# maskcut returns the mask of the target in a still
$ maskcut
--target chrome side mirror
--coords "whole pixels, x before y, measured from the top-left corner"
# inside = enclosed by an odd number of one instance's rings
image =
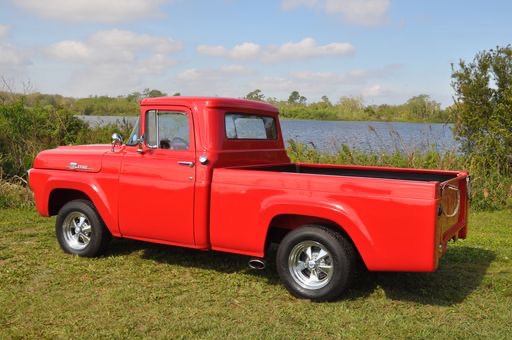
[[[120,146],[124,143],[123,142],[121,135],[117,133],[113,133],[111,138],[112,140],[111,145],[112,143],[112,151],[113,153],[116,146]]]

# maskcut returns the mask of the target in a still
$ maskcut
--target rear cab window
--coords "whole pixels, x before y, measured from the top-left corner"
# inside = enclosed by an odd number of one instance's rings
[[[257,114],[249,114],[229,112],[225,114],[225,131],[227,139],[232,140],[277,140],[277,130],[275,118]]]

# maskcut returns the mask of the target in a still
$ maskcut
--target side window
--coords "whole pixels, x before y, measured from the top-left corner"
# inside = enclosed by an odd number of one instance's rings
[[[129,138],[126,143],[126,145],[131,146],[136,146],[139,140],[140,122],[140,116],[133,128]]]
[[[153,110],[147,112],[146,119],[146,144],[151,147],[157,147],[157,115],[157,111]]]
[[[146,121],[146,142],[149,147],[155,148],[177,150],[189,150],[190,140],[189,120],[186,114],[182,112],[166,111],[160,111],[152,110],[147,112]]]

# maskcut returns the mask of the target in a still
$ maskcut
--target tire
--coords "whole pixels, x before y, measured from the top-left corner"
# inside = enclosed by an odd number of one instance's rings
[[[276,258],[278,274],[285,287],[293,296],[319,302],[324,301],[332,301],[339,297],[350,284],[355,273],[356,265],[356,252],[351,243],[341,234],[319,225],[307,225],[291,231],[287,234],[279,246]]]
[[[99,215],[91,201],[81,199],[68,202],[59,210],[56,222],[56,236],[59,244],[64,252],[84,257],[96,257],[104,253],[110,243],[112,236]]]

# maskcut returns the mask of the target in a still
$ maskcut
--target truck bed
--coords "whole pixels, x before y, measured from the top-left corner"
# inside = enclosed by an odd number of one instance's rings
[[[444,182],[457,177],[457,172],[448,171],[430,170],[404,169],[367,167],[322,165],[312,164],[290,163],[292,164],[279,165],[261,166],[251,167],[252,170],[270,171],[277,172],[323,175],[357,177],[389,179],[430,182]]]
[[[339,226],[348,234],[360,253],[368,269],[376,271],[434,271],[451,238],[465,237],[467,220],[467,200],[466,173],[453,171],[375,167],[367,166],[283,163],[271,165],[258,165],[214,169],[211,190],[210,241],[213,249],[262,257],[268,226],[291,228],[306,224],[323,224]],[[281,219],[295,215],[296,225],[291,225],[289,221],[283,225]]]

